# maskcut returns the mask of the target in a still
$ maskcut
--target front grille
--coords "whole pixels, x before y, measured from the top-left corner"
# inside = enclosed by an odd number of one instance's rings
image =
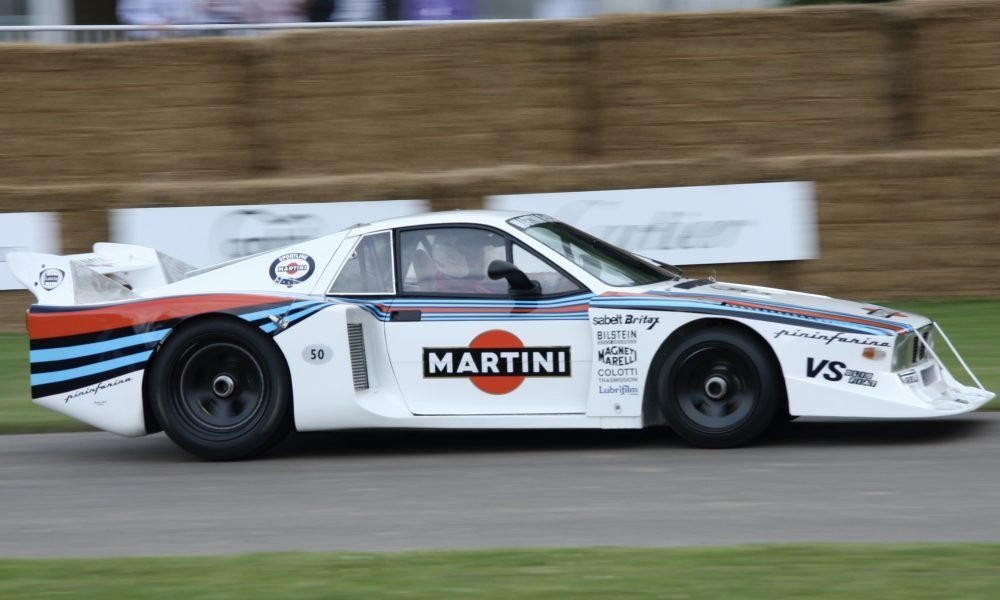
[[[353,381],[355,390],[365,390],[369,388],[369,383],[367,369],[367,365],[364,342],[363,325],[356,323],[349,323],[347,327],[353,377]]]
[[[933,345],[932,332],[932,325],[928,325],[919,329],[920,336],[926,341],[926,345],[915,337],[912,352],[912,360],[911,364],[916,364],[926,358],[928,353],[927,345]]]

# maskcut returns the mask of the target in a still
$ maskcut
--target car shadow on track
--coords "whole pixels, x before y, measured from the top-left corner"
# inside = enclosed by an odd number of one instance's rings
[[[309,433],[297,433],[263,458],[270,459],[311,456],[366,456],[463,453],[531,452],[587,450],[592,451],[667,448],[687,449],[691,448],[666,427],[655,427],[643,430],[498,430],[472,431],[412,430],[363,430]],[[928,421],[798,421],[785,424],[768,433],[752,446],[776,448],[858,446],[889,446],[935,444],[955,442],[985,434],[991,428],[1000,428],[1000,421],[971,417]]]

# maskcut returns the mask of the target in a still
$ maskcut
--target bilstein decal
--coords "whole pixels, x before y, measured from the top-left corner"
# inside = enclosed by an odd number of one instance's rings
[[[423,373],[425,378],[467,378],[481,391],[492,394],[507,394],[518,388],[526,377],[568,377],[571,373],[571,363],[570,346],[538,347],[525,347],[519,338],[509,332],[501,330],[490,330],[479,335],[469,343],[469,347],[439,348],[423,348]]]
[[[595,331],[598,345],[621,344],[637,344],[637,329],[615,329],[601,330],[599,329]]]
[[[270,277],[276,284],[283,285],[290,287],[306,280],[310,277],[315,268],[315,263],[311,256],[301,253],[288,253],[280,256],[272,262],[269,271]]]

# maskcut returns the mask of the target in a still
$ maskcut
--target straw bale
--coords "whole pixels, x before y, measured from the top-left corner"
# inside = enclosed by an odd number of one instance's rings
[[[746,155],[770,155],[884,150],[891,144],[893,114],[888,77],[891,47],[882,10],[855,7],[709,14],[602,18],[593,24],[597,45],[594,71],[600,110],[600,145],[607,160],[663,159],[725,151]]]
[[[25,290],[0,290],[0,333],[25,333],[25,311],[35,300],[34,295]],[[27,352],[27,344],[25,344],[25,352]],[[27,353],[23,358],[27,361]]]
[[[209,39],[177,42],[101,45],[84,47],[0,46],[0,136],[13,151],[0,154],[0,176],[6,181],[47,181],[63,179],[103,179],[233,177],[248,174],[253,129],[244,119],[249,41]]]
[[[353,172],[446,170],[511,163],[560,164],[578,159],[583,120],[578,89],[586,67],[581,59],[580,26],[569,23],[524,23],[516,24],[461,25],[402,30],[311,32],[285,35],[278,44],[272,71],[275,79],[269,103],[280,117],[272,133],[281,168],[288,173],[344,174]]]
[[[947,2],[917,2],[912,11],[915,40],[912,51],[915,131],[914,148],[989,148],[998,146],[997,130],[1000,126],[1000,115],[995,107],[1000,103],[1000,69],[995,60],[1000,53],[1000,4],[993,1],[966,0]]]

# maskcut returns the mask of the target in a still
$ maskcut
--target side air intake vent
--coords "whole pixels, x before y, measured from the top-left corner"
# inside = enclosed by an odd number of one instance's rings
[[[352,368],[354,386],[355,390],[367,390],[369,387],[363,330],[362,324],[350,323],[347,326]]]

